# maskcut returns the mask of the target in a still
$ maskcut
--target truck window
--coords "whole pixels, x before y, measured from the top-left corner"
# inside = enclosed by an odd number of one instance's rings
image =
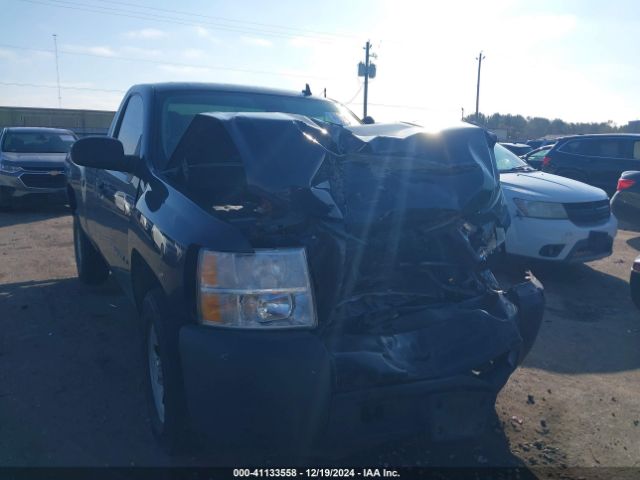
[[[126,108],[117,133],[116,138],[122,142],[125,155],[139,155],[140,144],[143,132],[143,103],[142,98],[138,95],[133,95],[127,103]]]
[[[354,125],[359,123],[358,118],[345,107],[335,102],[321,98],[312,98],[258,93],[222,92],[212,90],[207,91],[173,92],[160,100],[160,109],[161,115],[159,129],[159,136],[160,142],[158,166],[162,166],[168,160],[191,121],[196,114],[207,112],[279,112],[303,115],[326,122],[336,123],[342,125]]]
[[[640,141],[635,141],[633,147],[633,159],[640,160]]]

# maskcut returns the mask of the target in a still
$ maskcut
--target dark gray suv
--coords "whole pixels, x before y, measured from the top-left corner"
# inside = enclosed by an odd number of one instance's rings
[[[623,171],[640,170],[640,134],[596,134],[566,137],[559,139],[555,146],[547,153],[542,162],[542,170],[551,173],[575,179],[603,189],[611,196],[615,193],[618,180]]]
[[[10,207],[14,197],[18,197],[35,194],[40,195],[45,194],[66,198],[66,177],[64,173],[66,155],[77,138],[74,133],[68,130],[48,128],[42,128],[13,127],[3,129],[0,135],[0,207]]]

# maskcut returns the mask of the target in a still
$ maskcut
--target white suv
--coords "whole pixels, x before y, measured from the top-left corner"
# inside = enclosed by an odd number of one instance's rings
[[[609,256],[612,252],[613,240],[617,232],[617,220],[611,213],[607,194],[601,189],[573,180],[535,170],[514,154],[497,143],[494,150],[503,190],[512,220],[505,237],[505,249],[507,253],[521,256],[554,261],[585,262]]]

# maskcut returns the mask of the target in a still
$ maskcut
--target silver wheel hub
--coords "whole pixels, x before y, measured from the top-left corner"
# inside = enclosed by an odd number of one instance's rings
[[[150,330],[148,342],[148,353],[149,371],[152,394],[156,411],[161,422],[164,423],[165,406],[164,403],[164,387],[162,370],[162,366],[159,349],[159,344],[154,326],[152,325]]]

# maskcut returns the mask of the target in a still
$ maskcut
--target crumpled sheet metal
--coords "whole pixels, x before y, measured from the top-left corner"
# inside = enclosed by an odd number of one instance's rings
[[[344,127],[312,121],[308,117],[278,113],[210,113],[197,115],[178,145],[169,164],[174,166],[210,163],[215,168],[206,175],[223,177],[232,165],[242,170],[243,189],[235,200],[239,211],[253,209],[253,218],[242,225],[255,248],[281,246],[305,246],[309,260],[320,323],[319,332],[333,356],[338,390],[467,373],[491,361],[509,361],[507,374],[494,381],[499,389],[513,368],[523,341],[518,326],[518,310],[506,295],[488,281],[481,258],[476,254],[493,228],[507,228],[509,220],[492,151],[492,141],[483,130],[464,123],[432,132],[410,124],[372,125]],[[225,216],[233,224],[233,213]]]
[[[345,127],[315,122],[304,116],[280,113],[207,113],[197,115],[178,145],[169,163],[176,165],[196,145],[208,145],[211,156],[215,156],[216,142],[234,146],[244,167],[247,184],[252,190],[290,203],[289,208],[299,208],[338,219],[348,210],[354,218],[369,222],[390,216],[393,211],[417,209],[438,222],[443,215],[478,215],[492,210],[503,201],[492,151],[488,146],[486,132],[463,123],[437,132],[428,132],[411,124],[371,125]],[[337,175],[350,184],[342,186],[326,184]],[[341,199],[335,190],[343,190],[349,197]],[[502,221],[508,222],[506,211],[500,211]],[[219,158],[215,161],[232,161],[228,158]]]

